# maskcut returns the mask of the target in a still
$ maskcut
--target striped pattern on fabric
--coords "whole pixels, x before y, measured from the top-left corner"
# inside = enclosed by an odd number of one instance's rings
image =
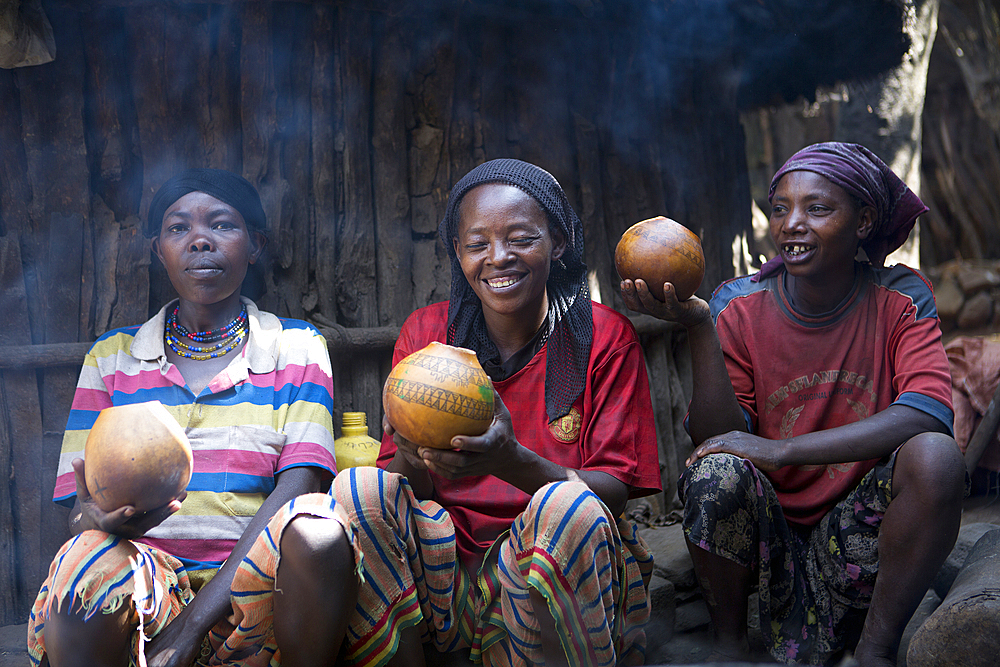
[[[85,531],[65,543],[51,563],[48,575],[37,596],[30,614],[27,640],[29,657],[32,665],[39,665],[45,653],[44,646],[45,621],[55,609],[83,612],[85,620],[97,613],[115,613],[125,604],[131,604],[138,612],[140,627],[147,636],[154,636],[194,597],[184,568],[178,560],[156,549],[99,531]],[[133,632],[132,656],[139,652],[141,632]]]
[[[138,657],[142,647],[142,636],[153,638],[195,597],[183,565],[171,556],[146,545],[96,531],[87,531],[67,542],[54,559],[48,576],[34,604],[29,622],[28,645],[32,665],[38,665],[44,655],[44,627],[53,606],[85,611],[88,618],[99,611],[112,613],[129,603],[138,611],[139,624],[133,633],[132,664],[145,664]],[[362,563],[360,545],[345,513],[328,494],[309,494],[294,499],[281,508],[269,522],[239,566],[231,590],[232,615],[212,628],[205,640],[197,665],[229,665],[235,667],[280,667],[280,656],[273,632],[273,595],[280,556],[279,547],[283,531],[296,517],[306,515],[335,520],[343,527],[352,544],[356,563]]]
[[[652,569],[652,558],[630,523],[626,524],[628,540],[622,540],[617,522],[596,495],[583,482],[559,482],[548,485],[535,494],[526,510],[515,523],[508,539],[502,545],[499,570],[510,651],[515,665],[543,663],[538,625],[530,602],[529,589],[536,589],[546,599],[569,664],[593,667],[643,664],[645,648],[644,626],[649,616],[646,588]]]
[[[356,524],[365,559],[365,581],[348,632],[348,660],[353,664],[379,667],[387,663],[396,650],[399,630],[416,625],[424,642],[432,642],[439,652],[468,650],[473,661],[496,666],[517,666],[541,663],[540,634],[529,600],[529,586],[542,592],[559,627],[562,642],[571,664],[588,665],[643,664],[645,648],[644,626],[649,614],[645,590],[654,563],[631,523],[617,521],[584,483],[552,483],[536,493],[526,511],[517,520],[510,534],[497,539],[475,581],[456,561],[454,534],[448,514],[433,501],[417,501],[405,476],[370,468],[352,468],[336,478],[331,491]]]
[[[185,430],[193,450],[194,468],[182,510],[154,528],[141,541],[180,558],[189,570],[216,568],[224,561],[267,496],[274,490],[276,474],[295,466],[318,466],[334,474],[332,372],[324,337],[312,326],[299,320],[282,320],[260,311],[246,299],[251,334],[243,351],[197,397],[189,390],[177,368],[166,360],[163,343],[163,321],[171,303],[145,325],[114,330],[99,338],[85,358],[65,432],[54,493],[55,501],[71,506],[76,498],[72,459],[82,458],[88,433],[102,408],[158,399]]]
[[[353,664],[384,665],[396,652],[400,631],[420,624],[423,641],[433,638],[440,650],[450,651],[458,643],[462,615],[469,588],[468,581],[459,581],[458,589],[466,594],[460,598],[455,595],[457,574],[464,572],[456,561],[454,529],[448,514],[435,503],[417,501],[406,478],[368,467],[352,467],[336,477],[330,491],[354,522],[365,558],[362,572],[364,584],[360,588],[357,606],[348,628],[348,658]],[[433,634],[427,626],[428,620],[434,629]]]
[[[279,547],[284,530],[295,517],[305,515],[335,520],[342,526],[354,549],[355,563],[363,563],[360,546],[346,513],[329,495],[317,493],[300,496],[287,503],[271,519],[239,566],[232,585],[231,601],[234,611],[227,624],[218,624],[209,634],[208,641],[211,648],[211,657],[203,662],[207,665],[237,665],[241,667],[280,667],[281,657],[273,632],[273,598],[280,557]],[[221,632],[224,627],[229,633]]]

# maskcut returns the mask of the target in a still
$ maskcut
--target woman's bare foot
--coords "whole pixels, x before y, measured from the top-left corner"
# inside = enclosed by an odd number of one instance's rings
[[[895,667],[896,663],[896,651],[888,649],[875,647],[862,639],[858,644],[854,653],[854,657],[860,667]]]

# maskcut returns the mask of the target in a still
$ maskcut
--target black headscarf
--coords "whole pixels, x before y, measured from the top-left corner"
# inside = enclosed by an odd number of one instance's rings
[[[593,334],[593,319],[589,289],[587,284],[582,223],[570,205],[562,188],[552,175],[537,166],[516,159],[496,159],[472,169],[452,188],[445,215],[439,227],[439,233],[451,258],[452,282],[448,313],[448,343],[474,350],[481,362],[500,355],[488,334],[480,301],[465,277],[454,247],[453,239],[457,237],[460,203],[465,194],[475,187],[489,183],[502,183],[522,189],[540,205],[552,227],[560,230],[568,243],[560,261],[551,264],[546,286],[549,306],[545,395],[546,412],[549,422],[566,415],[584,390]]]
[[[180,198],[192,192],[203,192],[235,208],[243,217],[248,229],[265,232],[266,228],[266,218],[257,190],[245,179],[228,171],[208,168],[192,168],[170,178],[161,186],[152,199],[147,216],[147,236],[158,236],[166,210]]]
[[[147,215],[147,237],[159,236],[164,215],[168,208],[180,198],[192,192],[203,192],[233,207],[241,214],[249,231],[260,232],[266,243],[266,216],[257,190],[244,178],[228,171],[209,168],[192,168],[170,178],[157,190],[151,201]],[[263,263],[257,262],[249,267],[240,292],[255,301],[266,293]]]

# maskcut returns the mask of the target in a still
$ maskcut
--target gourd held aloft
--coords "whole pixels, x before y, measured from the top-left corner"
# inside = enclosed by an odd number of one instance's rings
[[[659,300],[664,300],[663,286],[666,281],[672,283],[678,300],[682,301],[691,297],[701,284],[705,271],[705,259],[703,250],[698,236],[676,221],[661,216],[638,222],[624,232],[615,250],[615,267],[621,279],[643,279],[651,293]]]

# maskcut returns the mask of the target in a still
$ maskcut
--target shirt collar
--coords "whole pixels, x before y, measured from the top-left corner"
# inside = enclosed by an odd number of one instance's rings
[[[524,368],[546,343],[550,332],[549,320],[547,316],[542,325],[530,341],[505,361],[501,361],[499,352],[491,358],[483,361],[481,365],[492,381],[502,381],[512,376]]]
[[[279,318],[270,313],[260,311],[252,300],[241,296],[241,302],[246,305],[250,334],[240,357],[252,373],[261,374],[272,372],[276,368],[280,345],[280,335],[282,328]],[[137,359],[148,361],[158,361],[162,368],[166,363],[164,332],[167,313],[172,311],[179,300],[175,299],[168,303],[153,317],[141,326],[134,337],[129,350],[130,355]],[[234,370],[230,363],[230,374]]]

